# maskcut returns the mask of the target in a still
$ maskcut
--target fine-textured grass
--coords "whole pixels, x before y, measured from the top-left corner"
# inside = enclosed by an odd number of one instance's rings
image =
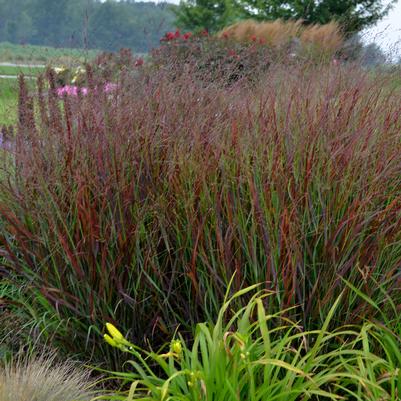
[[[287,313],[307,330],[321,326],[338,295],[344,290],[343,301],[333,315],[332,325],[357,323],[367,317],[381,319],[383,313],[393,315],[394,307],[387,302],[390,296],[397,311],[400,307],[401,219],[401,128],[400,91],[394,91],[386,73],[374,77],[355,66],[302,65],[272,65],[256,86],[240,80],[229,87],[194,79],[190,70],[167,80],[162,70],[122,74],[115,92],[107,94],[98,90],[104,86],[88,71],[89,96],[66,99],[62,109],[52,89],[47,97],[39,91],[39,122],[35,124],[27,88],[21,85],[19,122],[14,166],[2,174],[0,197],[0,238],[8,280],[27,283],[19,293],[6,297],[9,310],[28,303],[30,324],[40,326],[41,338],[49,338],[64,349],[107,361],[110,366],[118,362],[109,349],[96,345],[103,321],[117,322],[136,343],[168,337],[179,322],[188,333],[195,322],[214,318],[223,299],[230,276],[236,271],[233,290],[261,281],[273,293],[266,308],[269,314],[296,305],[300,307]],[[356,294],[349,284],[372,300],[381,310]]]
[[[18,45],[5,42],[0,42],[0,62],[29,63],[46,64],[51,63],[55,60],[67,57],[67,58],[78,59],[82,61],[86,61],[95,57],[98,52],[97,50],[74,49],[64,48],[55,48],[42,46],[28,45]]]
[[[93,390],[94,385],[89,378],[88,372],[78,368],[76,363],[68,362],[60,363],[55,361],[55,355],[46,355],[30,358],[21,356],[13,362],[8,363],[4,366],[0,366],[0,401],[89,401],[96,395]]]

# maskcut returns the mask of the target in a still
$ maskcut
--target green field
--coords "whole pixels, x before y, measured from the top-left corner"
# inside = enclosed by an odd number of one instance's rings
[[[74,49],[64,48],[54,48],[42,46],[26,45],[17,45],[6,42],[0,42],[0,62],[22,63],[43,64],[53,63],[54,61],[67,59],[68,60],[76,60],[81,62],[95,57],[99,51],[95,50]]]
[[[0,126],[5,125],[11,124],[15,123],[17,113],[16,109],[18,98],[17,92],[18,86],[18,81],[14,79],[0,79]]]

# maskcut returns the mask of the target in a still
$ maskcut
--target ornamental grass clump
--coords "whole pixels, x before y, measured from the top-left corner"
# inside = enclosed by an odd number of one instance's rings
[[[302,20],[288,21],[279,20],[259,22],[254,20],[246,20],[240,21],[223,29],[217,36],[220,38],[228,38],[241,43],[260,41],[275,50],[277,54],[288,52],[295,56],[317,61],[330,61],[341,49],[344,44],[344,37],[341,31],[339,24],[333,21],[323,25],[316,24],[307,26],[302,24]]]
[[[232,291],[260,282],[274,293],[266,307],[268,315],[299,304],[287,314],[309,331],[320,327],[338,294],[345,293],[332,318],[332,325],[360,323],[365,318],[382,320],[376,308],[349,289],[344,280],[372,299],[382,312],[394,313],[388,298],[400,309],[401,219],[401,95],[386,72],[373,75],[353,66],[294,64],[286,66],[272,64],[256,85],[241,79],[229,86],[194,78],[191,70],[178,74],[173,82],[168,71],[140,68],[133,74],[119,74],[114,92],[94,91],[109,82],[93,73],[88,78],[88,95],[58,98],[51,73],[48,95],[40,79],[36,103],[21,79],[17,143],[12,151],[2,152],[0,206],[1,277],[21,289],[2,296],[3,308],[25,320],[33,335],[47,340],[62,351],[80,354],[83,360],[103,361],[111,368],[121,362],[110,347],[96,344],[102,322],[118,323],[130,342],[161,344],[180,324],[183,335],[197,322],[214,319],[224,297],[230,277],[236,272]]]
[[[44,355],[31,358],[25,357],[20,357],[14,362],[7,362],[4,366],[0,366],[0,401],[89,401],[98,394],[94,391],[94,382],[90,379],[88,371],[78,368],[77,364],[70,362],[56,362],[55,358],[55,354],[51,355]]]
[[[321,327],[312,331],[307,331],[287,318],[287,310],[269,314],[265,307],[271,300],[272,294],[261,292],[254,295],[246,306],[238,310],[232,308],[232,302],[237,298],[255,289],[251,287],[243,290],[224,303],[214,323],[199,323],[190,346],[181,337],[172,341],[165,351],[147,352],[132,345],[120,344],[122,335],[118,332],[117,344],[110,344],[131,354],[133,358],[126,366],[128,370],[120,374],[113,371],[113,379],[119,378],[122,382],[131,384],[128,391],[119,393],[114,399],[158,401],[176,400],[187,401],[207,400],[276,401],[319,400],[391,400],[396,401],[401,391],[401,355],[396,337],[381,328],[367,322],[360,327],[347,325],[328,332],[329,323],[342,297],[335,301]],[[384,357],[377,356],[372,350],[373,344],[378,344]]]

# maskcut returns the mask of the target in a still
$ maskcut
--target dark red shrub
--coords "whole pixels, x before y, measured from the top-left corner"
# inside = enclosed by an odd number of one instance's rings
[[[231,84],[239,80],[257,81],[260,75],[266,72],[273,58],[273,51],[265,46],[255,43],[242,44],[228,39],[220,39],[216,37],[209,36],[206,31],[196,35],[188,33],[178,35],[177,33],[168,32],[161,40],[161,46],[152,51],[150,61],[154,68],[170,72],[172,79],[184,72],[190,72],[194,79],[201,80],[208,83]]]

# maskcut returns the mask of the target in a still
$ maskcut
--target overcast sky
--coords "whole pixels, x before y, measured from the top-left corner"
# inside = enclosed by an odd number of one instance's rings
[[[364,33],[367,41],[373,41],[381,45],[381,47],[387,51],[398,51],[398,54],[401,55],[401,0],[399,0],[387,17],[380,21],[377,26],[369,30]]]

